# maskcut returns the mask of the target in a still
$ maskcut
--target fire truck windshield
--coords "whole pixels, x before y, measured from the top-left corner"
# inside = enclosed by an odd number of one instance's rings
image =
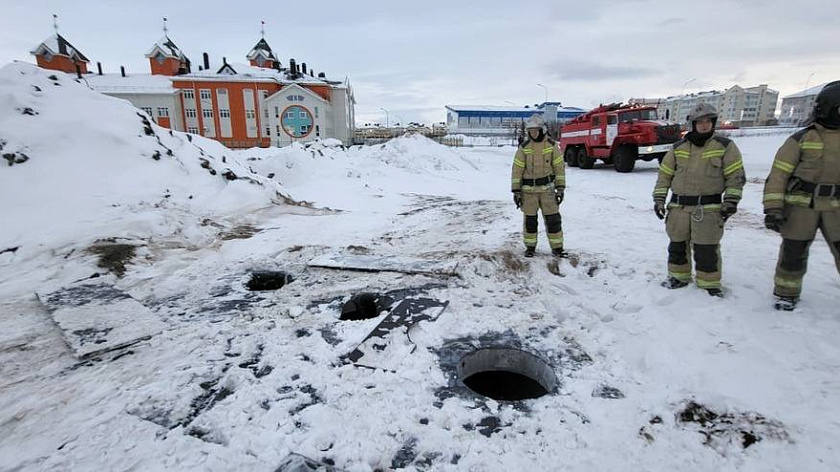
[[[647,120],[658,120],[656,110],[633,110],[625,112],[619,114],[619,121],[623,123],[632,121]]]

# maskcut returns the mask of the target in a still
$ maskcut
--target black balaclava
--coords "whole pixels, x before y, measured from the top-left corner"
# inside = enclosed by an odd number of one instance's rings
[[[696,120],[692,122],[692,131],[686,134],[685,139],[689,141],[694,145],[702,147],[714,134],[716,126],[717,117],[711,118],[712,124],[712,128],[709,132],[705,133],[699,133],[696,128]]]
[[[544,132],[543,128],[539,128],[539,131],[536,139],[531,137],[531,134],[530,129],[526,131],[529,139],[535,142],[541,142],[544,140],[545,136],[545,132]]]

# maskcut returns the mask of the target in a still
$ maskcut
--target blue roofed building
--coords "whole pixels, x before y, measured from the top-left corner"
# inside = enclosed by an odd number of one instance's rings
[[[548,124],[557,123],[562,124],[586,112],[586,110],[575,107],[563,107],[560,102],[545,102],[532,108],[527,107],[457,105],[447,105],[447,131],[451,134],[480,135],[503,135],[512,134],[521,127],[523,122],[535,114],[542,115]]]

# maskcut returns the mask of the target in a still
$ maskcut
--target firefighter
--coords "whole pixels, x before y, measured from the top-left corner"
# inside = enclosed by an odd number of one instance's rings
[[[763,201],[766,227],[781,234],[782,241],[775,273],[774,283],[775,309],[789,311],[794,309],[799,299],[804,275],[806,271],[809,249],[819,227],[830,248],[840,273],[840,81],[834,81],[826,85],[816,97],[811,124],[788,138],[776,154],[772,169],[765,183]]]
[[[546,135],[546,129],[543,117],[534,114],[525,122],[526,138],[518,148],[513,161],[511,187],[514,203],[524,213],[523,234],[523,241],[525,245],[525,257],[533,257],[536,249],[538,230],[538,211],[542,211],[549,243],[553,256],[564,257],[563,244],[562,221],[559,212],[559,204],[563,202],[565,187],[565,163],[554,141]]]
[[[717,118],[716,108],[708,104],[700,103],[690,112],[691,131],[668,152],[662,160],[653,194],[655,215],[660,219],[666,219],[666,231],[670,240],[668,248],[668,277],[663,286],[672,289],[688,286],[692,273],[691,261],[692,251],[695,264],[697,286],[714,296],[722,296],[721,275],[720,241],[723,235],[725,221],[736,213],[746,179],[741,155],[737,146],[731,140],[714,134]],[[670,188],[672,195],[666,211],[666,200]]]

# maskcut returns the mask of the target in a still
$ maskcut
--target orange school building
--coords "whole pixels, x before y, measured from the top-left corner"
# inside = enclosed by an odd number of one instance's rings
[[[354,112],[355,98],[348,80],[336,81],[328,79],[324,73],[315,74],[305,63],[299,64],[292,58],[284,68],[263,37],[246,56],[248,64],[230,63],[224,57],[220,67],[211,67],[208,54],[203,54],[203,62],[196,71],[193,64],[167,35],[155,43],[145,56],[149,60],[150,73],[138,74],[126,72],[122,66],[119,74],[105,74],[98,62],[96,73],[88,73],[88,59],[57,33],[37,46],[32,52],[39,67],[82,75],[93,89],[105,94],[128,100],[162,126],[215,139],[232,148],[283,146],[291,143],[333,138],[351,145],[354,132]]]

